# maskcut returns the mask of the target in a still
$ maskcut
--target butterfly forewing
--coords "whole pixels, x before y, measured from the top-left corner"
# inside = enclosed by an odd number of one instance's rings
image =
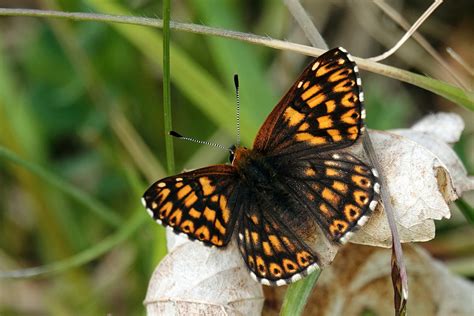
[[[305,70],[272,112],[262,126],[254,142],[254,149],[269,155],[290,155],[295,158],[299,154],[303,155],[312,150],[323,150],[339,149],[349,146],[359,137],[363,122],[364,113],[362,107],[363,96],[360,85],[360,80],[357,67],[345,50],[338,48],[329,51],[313,61]]]
[[[178,233],[184,233],[191,239],[197,239],[208,245],[224,246],[230,241],[236,219],[235,206],[238,183],[234,167],[226,165],[216,165],[162,179],[153,184],[145,193],[143,197],[144,204],[152,217],[158,222],[171,227]]]

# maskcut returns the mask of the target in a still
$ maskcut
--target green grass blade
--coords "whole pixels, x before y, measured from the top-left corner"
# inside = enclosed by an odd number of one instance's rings
[[[92,198],[86,193],[78,189],[60,178],[54,174],[41,167],[36,164],[27,161],[21,158],[13,152],[4,147],[0,146],[0,157],[11,161],[21,166],[35,174],[47,183],[48,183],[72,198],[85,206],[89,210],[109,224],[118,227],[122,222],[120,216],[97,201]]]
[[[419,87],[430,91],[469,109],[474,111],[474,94],[463,90],[447,83],[393,67],[377,63],[372,61],[356,58],[356,60],[361,69],[370,71],[412,84]],[[150,26],[159,28],[162,27],[162,20],[158,19],[142,18],[131,17],[129,13],[125,9],[114,3],[102,1],[101,2],[89,0],[88,3],[99,11],[105,11],[119,15],[129,15],[127,16],[119,16],[79,13],[69,13],[50,11],[19,9],[6,9],[0,8],[0,15],[15,16],[35,16],[68,18],[73,20],[94,21],[114,22],[123,24],[142,25]],[[291,51],[313,56],[321,55],[321,50],[307,46],[239,32],[215,29],[210,27],[205,26],[173,22],[173,28],[179,30],[208,35],[234,39],[265,46],[272,48]],[[131,31],[130,38],[133,43],[132,35],[141,38],[148,37],[142,35],[147,32],[143,29],[138,32],[134,32],[134,27],[129,27],[127,33]],[[202,94],[203,90],[197,90],[193,92],[188,88],[181,86],[186,95],[188,91],[191,97],[199,99],[196,95],[196,91]],[[208,106],[202,105],[211,118],[217,116],[208,112]],[[208,84],[210,78],[206,78],[203,83]],[[149,51],[148,55],[153,52],[159,52],[155,49]],[[189,58],[184,66],[190,65]],[[187,68],[184,68],[183,74],[186,74]],[[152,45],[152,43],[144,44],[145,46]],[[224,118],[225,122],[230,120]],[[211,95],[213,98],[217,95]],[[178,65],[178,68],[183,68]]]
[[[142,210],[135,210],[132,217],[126,221],[126,225],[123,225],[117,232],[91,247],[69,258],[46,265],[38,267],[9,271],[0,271],[0,278],[9,279],[24,278],[28,278],[47,275],[54,273],[59,273],[75,267],[77,267],[87,263],[97,258],[122,242],[128,239],[148,218]]]
[[[226,129],[230,135],[235,134],[235,117],[228,113],[235,113],[235,105],[234,96],[230,91],[226,91],[223,86],[190,56],[177,46],[170,42],[170,51],[172,58],[170,61],[170,66],[173,70],[170,75],[174,86],[178,89],[198,107],[207,116],[218,125]],[[162,61],[159,57],[163,55],[162,36],[157,31],[149,28],[118,24],[113,24],[112,27],[114,28],[131,43],[137,47],[152,63],[162,68]],[[261,118],[256,118],[253,114],[254,109],[246,108],[242,108],[241,115],[241,123],[242,139],[248,143],[252,142],[256,131],[261,122]],[[132,14],[119,4],[106,1],[96,1],[88,0],[87,3],[95,10],[120,15],[129,15]]]
[[[318,269],[314,272],[310,274],[305,278],[297,282],[290,285],[287,290],[280,312],[280,316],[297,316],[302,314],[303,310],[316,282],[320,276],[321,270]]]
[[[172,128],[171,94],[170,88],[171,84],[170,80],[170,10],[171,12],[170,4],[170,0],[163,0],[163,100],[164,122],[164,127],[165,133],[171,132]],[[168,174],[174,174],[175,172],[174,150],[173,145],[173,138],[167,135],[165,137],[166,154]]]
[[[461,198],[455,201],[455,202],[457,206],[466,219],[470,224],[474,224],[474,208],[467,203],[464,199]]]
[[[362,70],[363,69],[368,70],[385,76],[411,84],[432,92],[468,109],[474,111],[474,92],[469,92],[445,82],[421,75],[394,67],[378,63],[375,63],[364,59],[354,58]]]
[[[255,117],[263,121],[271,110],[278,100],[277,95],[273,93],[271,81],[268,78],[268,66],[264,61],[258,46],[249,45],[241,41],[237,41],[211,36],[205,36],[204,39],[208,44],[212,59],[215,64],[216,71],[219,72],[221,80],[230,90],[234,89],[232,78],[234,74],[238,74],[240,78],[240,82],[241,102],[244,107],[251,108]],[[237,4],[227,1],[214,0],[202,1],[199,0],[190,2],[197,11],[199,20],[206,25],[218,26],[227,29],[246,29],[243,15],[247,13],[239,9]]]

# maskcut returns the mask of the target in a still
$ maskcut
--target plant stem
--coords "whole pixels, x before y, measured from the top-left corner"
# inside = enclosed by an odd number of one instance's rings
[[[309,275],[305,278],[297,282],[290,285],[287,290],[280,312],[280,316],[292,316],[301,315],[303,311],[309,297],[313,289],[314,285],[320,276],[321,270],[318,269]]]
[[[437,80],[421,75],[361,58],[354,58],[360,68],[369,71],[414,85],[437,94],[474,112],[474,94],[451,85],[445,82]],[[315,48],[308,46],[270,38],[270,37],[214,28],[201,25],[175,22],[170,22],[170,29],[184,31],[199,34],[203,34],[238,40],[277,49],[291,51],[311,56],[320,56],[325,50]],[[0,8],[0,16],[25,16],[59,18],[65,18],[78,21],[110,22],[135,25],[148,26],[159,28],[163,28],[163,21],[159,19],[125,16],[121,16],[90,13],[75,13],[45,10],[23,9],[12,9]]]
[[[165,134],[168,134],[172,129],[171,97],[170,94],[170,10],[170,0],[164,0],[163,3],[163,99],[164,121]],[[174,151],[172,137],[166,135],[165,140],[166,151],[167,167],[168,175],[175,174]]]

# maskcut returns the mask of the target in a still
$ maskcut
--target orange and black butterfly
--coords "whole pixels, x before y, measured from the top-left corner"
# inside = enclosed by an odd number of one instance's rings
[[[231,165],[215,165],[165,178],[154,183],[144,194],[143,202],[149,213],[158,223],[172,227],[174,231],[210,246],[225,247],[235,233],[241,254],[253,278],[264,285],[282,285],[297,281],[318,268],[318,256],[308,243],[319,227],[329,240],[338,243],[345,243],[357,227],[363,225],[377,204],[379,189],[376,170],[343,150],[357,141],[364,129],[365,111],[363,107],[363,94],[357,65],[343,47],[331,50],[312,61],[270,114],[259,131],[252,150],[242,147],[231,147]]]

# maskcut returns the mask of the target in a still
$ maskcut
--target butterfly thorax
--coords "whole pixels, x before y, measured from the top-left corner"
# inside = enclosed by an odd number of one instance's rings
[[[235,151],[234,160],[233,158],[232,164],[237,170],[241,180],[251,185],[251,186],[263,189],[267,186],[273,187],[274,190],[277,174],[275,168],[270,163],[267,157],[254,150],[243,147],[238,147]]]

